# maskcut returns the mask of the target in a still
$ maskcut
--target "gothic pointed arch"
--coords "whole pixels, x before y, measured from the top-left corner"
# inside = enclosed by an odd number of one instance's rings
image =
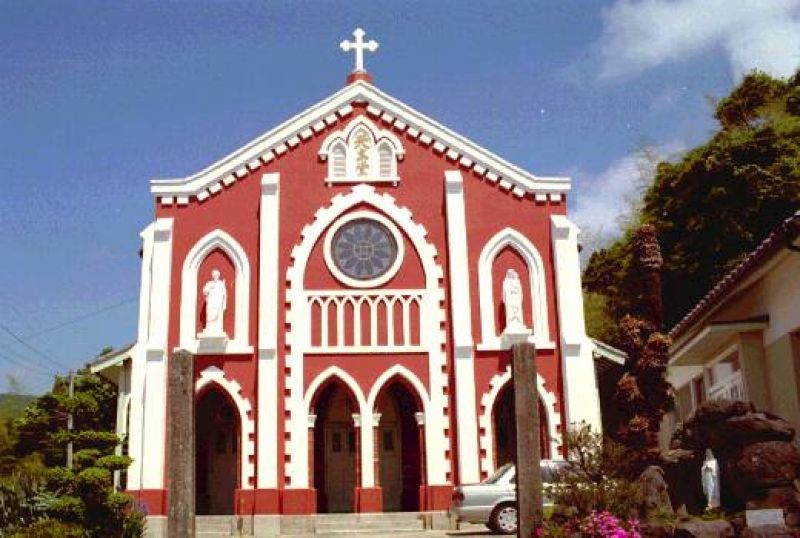
[[[227,378],[223,370],[215,366],[210,366],[203,370],[195,383],[195,394],[200,394],[206,390],[212,385],[216,387],[233,402],[239,414],[240,426],[240,445],[241,449],[240,462],[240,489],[253,489],[255,477],[255,423],[252,417],[252,406],[248,398],[242,395],[242,387],[238,382]]]
[[[488,476],[494,471],[494,431],[493,418],[494,408],[500,394],[511,382],[512,378],[510,364],[504,371],[493,376],[490,382],[489,390],[482,396],[481,401],[479,421],[480,435],[479,442],[482,456],[480,464],[482,473]],[[561,459],[559,450],[561,443],[559,432],[561,423],[561,416],[556,408],[558,400],[555,394],[546,387],[545,381],[541,374],[537,374],[537,390],[539,398],[546,412],[546,416],[541,418],[547,421],[547,430],[550,446],[550,452],[552,459]]]
[[[233,335],[229,335],[229,341],[224,348],[214,352],[233,353],[249,352],[253,349],[249,345],[249,310],[251,271],[248,258],[243,248],[230,234],[220,229],[215,229],[198,240],[185,257],[181,275],[180,332],[180,347],[194,353],[202,352],[197,337],[197,302],[198,274],[201,264],[209,254],[216,250],[220,250],[229,258],[235,270],[234,325]]]
[[[310,332],[312,307],[325,301],[314,302],[314,294],[318,291],[323,294],[332,292],[325,290],[305,290],[305,274],[311,252],[334,221],[356,206],[373,209],[392,221],[404,234],[419,257],[424,277],[424,286],[412,291],[418,299],[421,332],[419,344],[414,346],[415,351],[427,353],[429,373],[429,407],[426,419],[437,427],[426,429],[426,444],[435,456],[429,468],[429,484],[444,484],[450,463],[447,440],[445,434],[448,402],[446,396],[447,378],[443,370],[446,360],[443,349],[444,335],[440,328],[445,321],[443,278],[443,269],[438,260],[438,250],[427,239],[428,233],[423,225],[415,221],[410,209],[398,205],[392,195],[377,192],[374,186],[362,183],[353,187],[350,192],[334,196],[329,205],[316,211],[314,220],[303,228],[300,241],[291,251],[291,263],[286,273],[287,339],[289,354],[286,380],[287,390],[286,408],[292,410],[286,420],[285,429],[291,433],[292,442],[289,449],[291,461],[286,467],[287,480],[290,485],[301,487],[308,483],[307,424],[307,407],[303,401],[307,393],[303,377],[304,355],[313,349]],[[371,480],[371,470],[365,467],[363,476],[366,484]],[[352,294],[376,294],[373,290],[347,291]],[[362,346],[354,348],[356,353],[376,350]],[[409,291],[386,289],[384,293],[404,293]],[[388,352],[399,352],[401,347]],[[363,420],[370,421],[370,414]]]
[[[533,323],[533,334],[532,341],[540,348],[551,348],[555,345],[550,341],[546,288],[543,261],[538,251],[531,241],[520,232],[512,228],[505,228],[488,240],[481,252],[478,262],[478,273],[481,328],[481,349],[500,349],[502,345],[498,326],[496,328],[494,310],[498,299],[494,297],[493,280],[493,267],[496,257],[507,247],[515,250],[523,259],[528,271],[528,281],[522,284],[529,286],[531,300],[529,305],[524,305],[530,310]]]
[[[395,183],[399,181],[396,162],[404,157],[405,151],[400,139],[390,131],[379,127],[366,117],[360,116],[347,124],[344,128],[331,133],[322,143],[318,154],[321,160],[328,161],[328,176],[326,181],[330,183],[345,182],[374,182],[389,181]]]

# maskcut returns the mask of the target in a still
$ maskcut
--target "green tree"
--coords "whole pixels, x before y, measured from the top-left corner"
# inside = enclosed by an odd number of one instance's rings
[[[679,321],[715,283],[752,250],[784,219],[800,208],[800,73],[787,80],[774,79],[762,73],[754,72],[744,78],[731,94],[717,102],[715,114],[720,122],[720,129],[705,143],[689,151],[679,161],[659,163],[652,185],[645,191],[640,220],[655,227],[663,256],[663,301],[665,326],[670,327]],[[643,317],[641,310],[644,285],[635,270],[633,233],[629,230],[610,246],[593,253],[584,272],[585,291],[605,295],[608,314],[617,321],[627,314]],[[611,343],[620,346],[620,334]]]
[[[76,376],[73,396],[68,395],[68,378],[58,377],[52,390],[27,407],[23,415],[14,422],[15,437],[14,454],[19,459],[36,458],[47,467],[40,475],[38,487],[29,492],[35,496],[37,512],[32,522],[29,517],[15,528],[24,537],[35,527],[39,533],[47,529],[59,528],[62,535],[100,537],[137,536],[141,530],[141,515],[131,509],[131,499],[113,489],[113,472],[127,468],[131,460],[127,457],[113,454],[122,440],[114,433],[116,390],[111,383],[85,369]],[[73,468],[66,468],[66,447],[72,441],[74,449]],[[67,430],[67,417],[70,412],[73,416],[74,430]]]

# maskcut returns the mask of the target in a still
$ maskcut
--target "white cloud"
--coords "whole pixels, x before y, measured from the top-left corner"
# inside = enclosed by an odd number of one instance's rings
[[[601,77],[608,78],[629,75],[716,49],[722,49],[726,54],[732,74],[737,79],[755,67],[776,76],[789,76],[800,64],[800,0],[617,0],[614,4],[603,12],[604,31],[597,45],[601,61]]]
[[[644,190],[650,183],[657,163],[683,150],[683,143],[672,142],[655,148],[650,148],[627,155],[613,162],[603,171],[597,174],[590,174],[577,171],[573,173],[576,195],[570,208],[570,217],[582,230],[581,242],[584,246],[584,257],[620,234],[624,223],[639,202]]]

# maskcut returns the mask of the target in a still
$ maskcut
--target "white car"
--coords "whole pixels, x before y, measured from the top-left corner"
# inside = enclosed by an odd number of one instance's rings
[[[491,476],[479,484],[458,486],[454,488],[451,504],[449,511],[459,522],[482,523],[495,532],[505,534],[515,534],[517,529],[516,480],[516,472],[515,467],[511,462],[502,466]],[[552,481],[558,470],[563,468],[567,463],[560,460],[542,460],[541,465],[543,486]],[[544,506],[553,505],[549,499],[543,498]]]

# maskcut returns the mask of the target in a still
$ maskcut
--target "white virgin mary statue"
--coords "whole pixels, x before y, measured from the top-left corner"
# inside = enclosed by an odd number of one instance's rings
[[[200,336],[209,336],[213,337],[226,336],[223,326],[224,315],[227,305],[227,296],[225,280],[220,278],[220,270],[214,269],[211,273],[211,280],[206,283],[203,288],[203,294],[205,298],[205,308],[206,320],[205,327]]]
[[[510,333],[517,333],[525,331],[525,327],[523,317],[523,296],[521,283],[517,272],[513,269],[508,269],[503,282],[502,290],[506,321],[505,332]]]
[[[702,466],[701,475],[702,485],[707,501],[707,509],[719,507],[720,503],[720,491],[718,463],[711,450],[706,448],[706,457]]]

